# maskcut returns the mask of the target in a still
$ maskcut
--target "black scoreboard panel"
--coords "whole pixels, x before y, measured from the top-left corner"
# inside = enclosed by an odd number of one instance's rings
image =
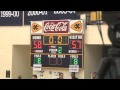
[[[70,36],[68,35],[54,35],[50,36],[46,35],[31,35],[31,53],[51,53],[66,54],[82,54],[82,39],[70,39]],[[77,36],[81,36],[83,35],[79,35]]]
[[[45,55],[41,55],[35,54],[37,55],[33,54],[35,55],[31,54],[31,59],[32,61],[31,66],[34,64],[42,64],[42,67],[56,67],[69,68],[69,65],[79,65],[79,69],[80,68],[84,67],[82,65],[83,60],[82,62],[82,55],[63,55],[65,54],[59,55],[49,55],[51,54]]]
[[[64,46],[66,45],[59,45],[55,46],[43,46],[43,53],[52,53],[53,50],[53,53],[64,54],[82,54],[82,49],[78,49],[74,50],[70,48],[71,44],[70,46],[68,45]],[[55,48],[52,48],[53,47]]]
[[[31,35],[31,58],[32,62],[31,65],[36,64],[42,64],[42,67],[54,67],[69,68],[69,65],[79,65],[79,68],[83,68],[83,60],[82,62],[83,58],[83,44],[82,35],[78,34],[52,34],[48,35],[46,34],[42,35],[43,34],[39,35]]]

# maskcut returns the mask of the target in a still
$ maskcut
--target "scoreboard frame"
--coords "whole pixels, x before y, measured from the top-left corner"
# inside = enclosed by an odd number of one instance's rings
[[[83,28],[84,30],[84,25],[82,20],[45,20],[43,21],[31,21],[32,28],[31,31],[33,28],[33,24],[34,24],[39,27],[43,27],[41,28],[37,28],[39,29],[34,32],[34,31],[31,32],[30,37],[30,42],[31,54],[30,52],[31,58],[31,67],[34,64],[32,60],[33,59],[37,56],[35,55],[41,55],[40,58],[41,58],[40,60],[44,60],[46,61],[42,63],[42,61],[41,62],[41,63],[43,67],[41,68],[58,68],[69,69],[69,65],[76,65],[72,63],[71,62],[72,57],[74,59],[72,60],[75,64],[76,57],[78,61],[76,62],[79,62],[79,69],[83,69],[84,67],[84,35]],[[39,36],[41,37],[35,37],[36,40],[40,38],[42,41],[43,48],[41,49],[36,49],[32,50],[32,36]],[[59,58],[59,55],[67,55],[65,56],[61,56],[60,58],[64,59],[62,65],[60,66],[54,65],[56,66],[49,65],[48,60],[49,62],[49,58]],[[63,43],[58,44],[58,36],[62,36],[63,39],[63,36],[68,36],[66,37],[68,38],[63,41],[59,41]],[[73,42],[73,44],[70,42],[75,40],[81,40],[78,42]],[[62,47],[62,49],[61,53],[57,52],[59,51],[59,47]],[[58,28],[59,26],[62,30],[63,28],[65,29],[61,31],[60,32]],[[77,45],[77,48],[73,48],[74,45]],[[48,39],[45,41],[44,38],[45,36],[48,36],[45,39]],[[53,37],[54,39],[55,40],[51,41],[52,39]],[[49,41],[53,43],[48,43],[49,39]],[[44,41],[47,43],[45,45]],[[50,38],[48,37],[51,36],[52,38]],[[45,23],[43,22],[47,22],[47,24]],[[72,47],[72,48],[69,47],[73,46]],[[57,59],[56,62],[58,62]],[[53,25],[52,27],[50,26]],[[57,31],[55,30],[58,29]],[[45,30],[46,32],[43,31]],[[42,56],[45,55],[47,56]],[[65,28],[64,26],[65,24]],[[56,27],[57,25],[57,29]],[[34,37],[33,38],[34,41]],[[67,44],[66,42],[67,40]],[[81,46],[82,44],[82,48]],[[67,24],[68,23],[70,24]],[[47,25],[49,26],[46,26]],[[72,45],[69,45],[70,44]]]
[[[82,54],[61,54],[61,55],[79,55],[82,56],[82,67],[80,67],[79,69],[83,69],[84,68],[84,34],[75,34],[74,32],[73,34],[60,34],[60,35],[66,36],[67,35],[69,36],[69,35],[82,35]],[[54,54],[53,54],[52,53],[50,54],[50,53],[42,53],[42,54],[38,52],[38,53],[36,52],[36,53],[30,53],[31,65],[33,67],[32,58],[31,58],[31,55],[60,55],[56,53]],[[44,34],[44,35],[43,34],[30,34],[30,37],[31,37],[30,39],[30,50],[32,48],[32,44],[31,44],[32,42],[31,41],[32,41],[31,38],[32,38],[32,36],[35,36],[36,35],[37,36],[43,35],[43,36],[45,35],[45,36],[49,34]],[[49,65],[48,67],[42,67],[42,68],[58,68],[58,69],[69,69],[69,67],[66,68],[66,67],[56,67],[55,65],[54,67],[50,67]],[[55,36],[51,34],[51,36]],[[57,34],[57,37],[59,34]],[[69,42],[69,39],[68,39],[68,42]],[[63,46],[64,46],[64,43]],[[69,38],[69,37],[68,37]],[[43,42],[43,41],[42,41]],[[69,43],[68,43],[69,44]],[[54,45],[54,44],[53,44]],[[57,46],[57,45],[56,45]],[[49,59],[49,58],[48,58]]]

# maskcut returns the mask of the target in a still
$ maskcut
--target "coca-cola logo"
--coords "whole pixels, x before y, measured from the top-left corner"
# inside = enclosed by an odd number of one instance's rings
[[[69,22],[67,21],[44,21],[44,33],[68,33],[68,27],[69,29],[68,25],[69,27]]]

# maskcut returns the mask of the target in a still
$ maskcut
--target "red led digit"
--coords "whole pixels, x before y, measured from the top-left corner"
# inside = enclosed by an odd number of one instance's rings
[[[50,60],[50,64],[56,64],[56,59],[55,58],[51,58]]]
[[[34,48],[36,49],[37,48],[42,48],[42,41],[40,39],[39,41],[35,40],[33,44],[34,44]]]
[[[62,62],[61,58],[58,58],[58,64],[61,65],[62,63]]]
[[[41,41],[42,40],[38,41],[38,48],[42,48],[42,42]]]
[[[76,41],[79,43],[79,47],[81,50],[82,46],[81,41],[79,40]]]
[[[33,41],[34,43],[34,48],[37,48],[37,41]]]
[[[72,42],[72,48],[76,48],[76,41],[74,39]]]

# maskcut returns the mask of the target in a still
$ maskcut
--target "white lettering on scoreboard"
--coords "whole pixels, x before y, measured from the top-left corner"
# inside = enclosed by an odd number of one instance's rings
[[[34,55],[34,57],[41,57],[41,55]]]
[[[41,39],[41,36],[32,36],[32,39],[36,40],[37,39]]]
[[[70,58],[78,58],[78,55],[70,55]]]
[[[56,55],[48,55],[49,58],[56,58]]]
[[[58,22],[57,24],[53,23],[47,22],[44,27],[44,32],[52,31],[50,32],[54,31],[52,32],[57,31],[66,31],[67,30],[67,26],[68,22]]]
[[[58,58],[65,58],[65,55],[58,55]]]
[[[55,53],[59,50],[55,49],[49,49],[49,52],[54,53]]]
[[[41,71],[42,69],[41,70],[42,66],[41,64],[33,64],[33,70],[36,71]]]
[[[43,50],[33,50],[33,52],[36,52],[43,53]]]
[[[79,72],[79,65],[69,65],[69,72]]]
[[[69,38],[72,39],[82,39],[82,35],[70,35]]]
[[[75,53],[75,54],[79,52],[79,50],[68,50],[68,53]]]

